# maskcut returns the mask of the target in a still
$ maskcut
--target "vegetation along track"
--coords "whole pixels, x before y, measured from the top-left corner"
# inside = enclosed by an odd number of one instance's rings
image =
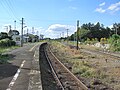
[[[114,58],[119,61],[120,60],[120,56],[118,54],[112,53],[105,51],[107,52],[103,51],[99,51],[86,49],[80,49],[84,52],[89,53],[102,55],[107,56],[113,58]]]
[[[53,83],[54,86],[50,86],[53,87],[55,86],[54,90],[57,89],[55,90],[88,90],[88,89],[79,79],[64,66],[56,57],[51,51],[47,44],[48,43],[43,43],[45,44],[41,45],[40,52],[40,65],[42,65],[41,68],[41,73],[43,73],[45,74],[41,76],[44,76],[42,77],[42,81],[45,83],[42,84],[49,83],[48,85],[52,84],[51,85],[53,84],[49,82],[46,80],[47,81],[43,80],[46,79],[46,76],[48,79],[52,77],[54,77],[54,85]],[[46,84],[45,87],[43,84],[43,87],[47,88],[43,90],[52,90],[53,90],[54,89],[53,88],[50,89]],[[48,73],[45,73],[45,69],[48,70],[49,70],[50,75],[51,75],[53,76],[45,75]],[[44,71],[43,69],[44,67]],[[47,76],[49,76],[48,78]],[[56,82],[56,86],[55,84]],[[48,87],[49,89],[47,89]],[[42,58],[44,59],[41,59]],[[44,65],[45,64],[47,65]]]

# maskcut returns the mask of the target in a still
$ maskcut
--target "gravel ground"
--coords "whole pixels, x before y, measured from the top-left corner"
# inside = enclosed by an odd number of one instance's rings
[[[87,62],[90,66],[92,68],[96,70],[96,74],[98,74],[94,77],[84,77],[79,74],[76,74],[76,76],[86,84],[90,89],[91,90],[119,90],[120,88],[120,69],[119,71],[120,67],[120,58],[111,57],[111,56],[103,54],[99,54],[94,52],[92,53],[82,51],[84,50],[77,51],[74,49],[69,48],[69,47],[64,45],[64,46],[61,47],[60,45],[56,45],[55,47],[50,46],[52,47],[52,50],[57,57],[65,64],[68,68],[74,66],[68,61],[72,60],[71,61],[76,59],[76,56],[78,61],[82,61]]]

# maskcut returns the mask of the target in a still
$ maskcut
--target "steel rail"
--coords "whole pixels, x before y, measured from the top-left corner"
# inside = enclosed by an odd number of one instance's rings
[[[83,49],[82,48],[83,52],[89,51],[90,53],[94,53],[107,55],[117,58],[120,58],[120,56],[119,56],[116,54],[110,53],[112,52],[101,51],[91,50],[87,49]]]
[[[51,63],[46,51],[44,49],[45,56],[47,60],[47,61],[49,64],[53,74],[55,79],[59,85],[59,87],[63,90],[65,90],[64,87],[58,77]]]
[[[63,66],[63,62],[62,64],[59,59],[54,55],[50,49],[50,47],[48,48],[50,52],[53,56],[59,63],[71,76],[75,79],[77,83],[80,87],[79,89],[81,90],[82,87],[82,90],[88,90],[88,88],[75,76],[64,64]]]

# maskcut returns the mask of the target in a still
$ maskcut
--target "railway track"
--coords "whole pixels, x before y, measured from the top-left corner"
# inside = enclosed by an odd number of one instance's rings
[[[102,51],[98,51],[85,49],[81,49],[81,51],[88,53],[95,54],[99,55],[97,54],[107,56],[113,58],[114,58],[119,61],[120,59],[120,55],[108,52]]]
[[[102,51],[92,50],[83,48],[79,50],[81,50],[81,51],[92,54],[96,54],[107,55],[107,56],[115,58],[120,59],[120,55],[113,53],[105,51],[100,50]],[[71,48],[76,48],[76,46],[70,45],[68,46]]]
[[[41,77],[42,89],[45,90],[60,90],[57,84],[56,85],[56,81],[54,77],[53,76],[51,68],[49,64],[48,65],[47,57],[45,55],[46,44],[41,44],[40,48],[39,49],[40,52],[38,53],[40,54],[39,57],[40,71],[41,71],[40,75],[41,73]]]
[[[47,90],[88,90],[88,89],[78,78],[65,67],[56,57],[51,51],[47,44],[48,43],[44,43],[40,49],[40,53],[43,53],[44,51],[44,57],[47,63],[45,63],[49,66],[46,66],[50,69],[48,69],[50,72],[52,76],[50,77],[54,77],[55,83],[56,81],[57,86],[56,87],[55,85],[56,89],[44,89]],[[42,66],[42,63],[41,64]]]

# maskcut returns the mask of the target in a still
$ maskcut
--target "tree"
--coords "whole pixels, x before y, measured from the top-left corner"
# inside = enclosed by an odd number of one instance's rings
[[[0,35],[0,40],[3,39],[9,38],[10,40],[10,38],[6,32],[1,32]]]
[[[87,23],[82,25],[79,31],[80,35],[79,33],[79,39],[86,40],[88,37],[91,41],[93,38],[96,38],[100,41],[101,38],[109,38],[112,34],[113,36],[113,32],[110,28],[106,27],[105,29],[104,25],[99,23],[99,22],[96,24],[95,25],[89,22],[87,25]],[[77,35],[75,34],[76,32],[74,34],[74,35],[71,36],[72,41],[73,39],[73,37]],[[117,30],[119,33],[120,28],[119,26],[119,30]],[[120,24],[119,25],[120,27]]]
[[[85,41],[87,38],[85,36],[91,31],[86,29],[81,28],[80,30],[79,28],[79,40]]]
[[[94,30],[100,30],[101,28],[100,23],[98,21],[97,23],[94,27]]]
[[[120,35],[120,23],[114,23],[113,26],[114,34],[116,34]]]
[[[109,40],[110,45],[110,49],[114,51],[120,51],[120,35],[113,34],[111,38]]]
[[[31,34],[28,34],[29,37],[28,42],[35,42],[39,41],[39,36]]]

